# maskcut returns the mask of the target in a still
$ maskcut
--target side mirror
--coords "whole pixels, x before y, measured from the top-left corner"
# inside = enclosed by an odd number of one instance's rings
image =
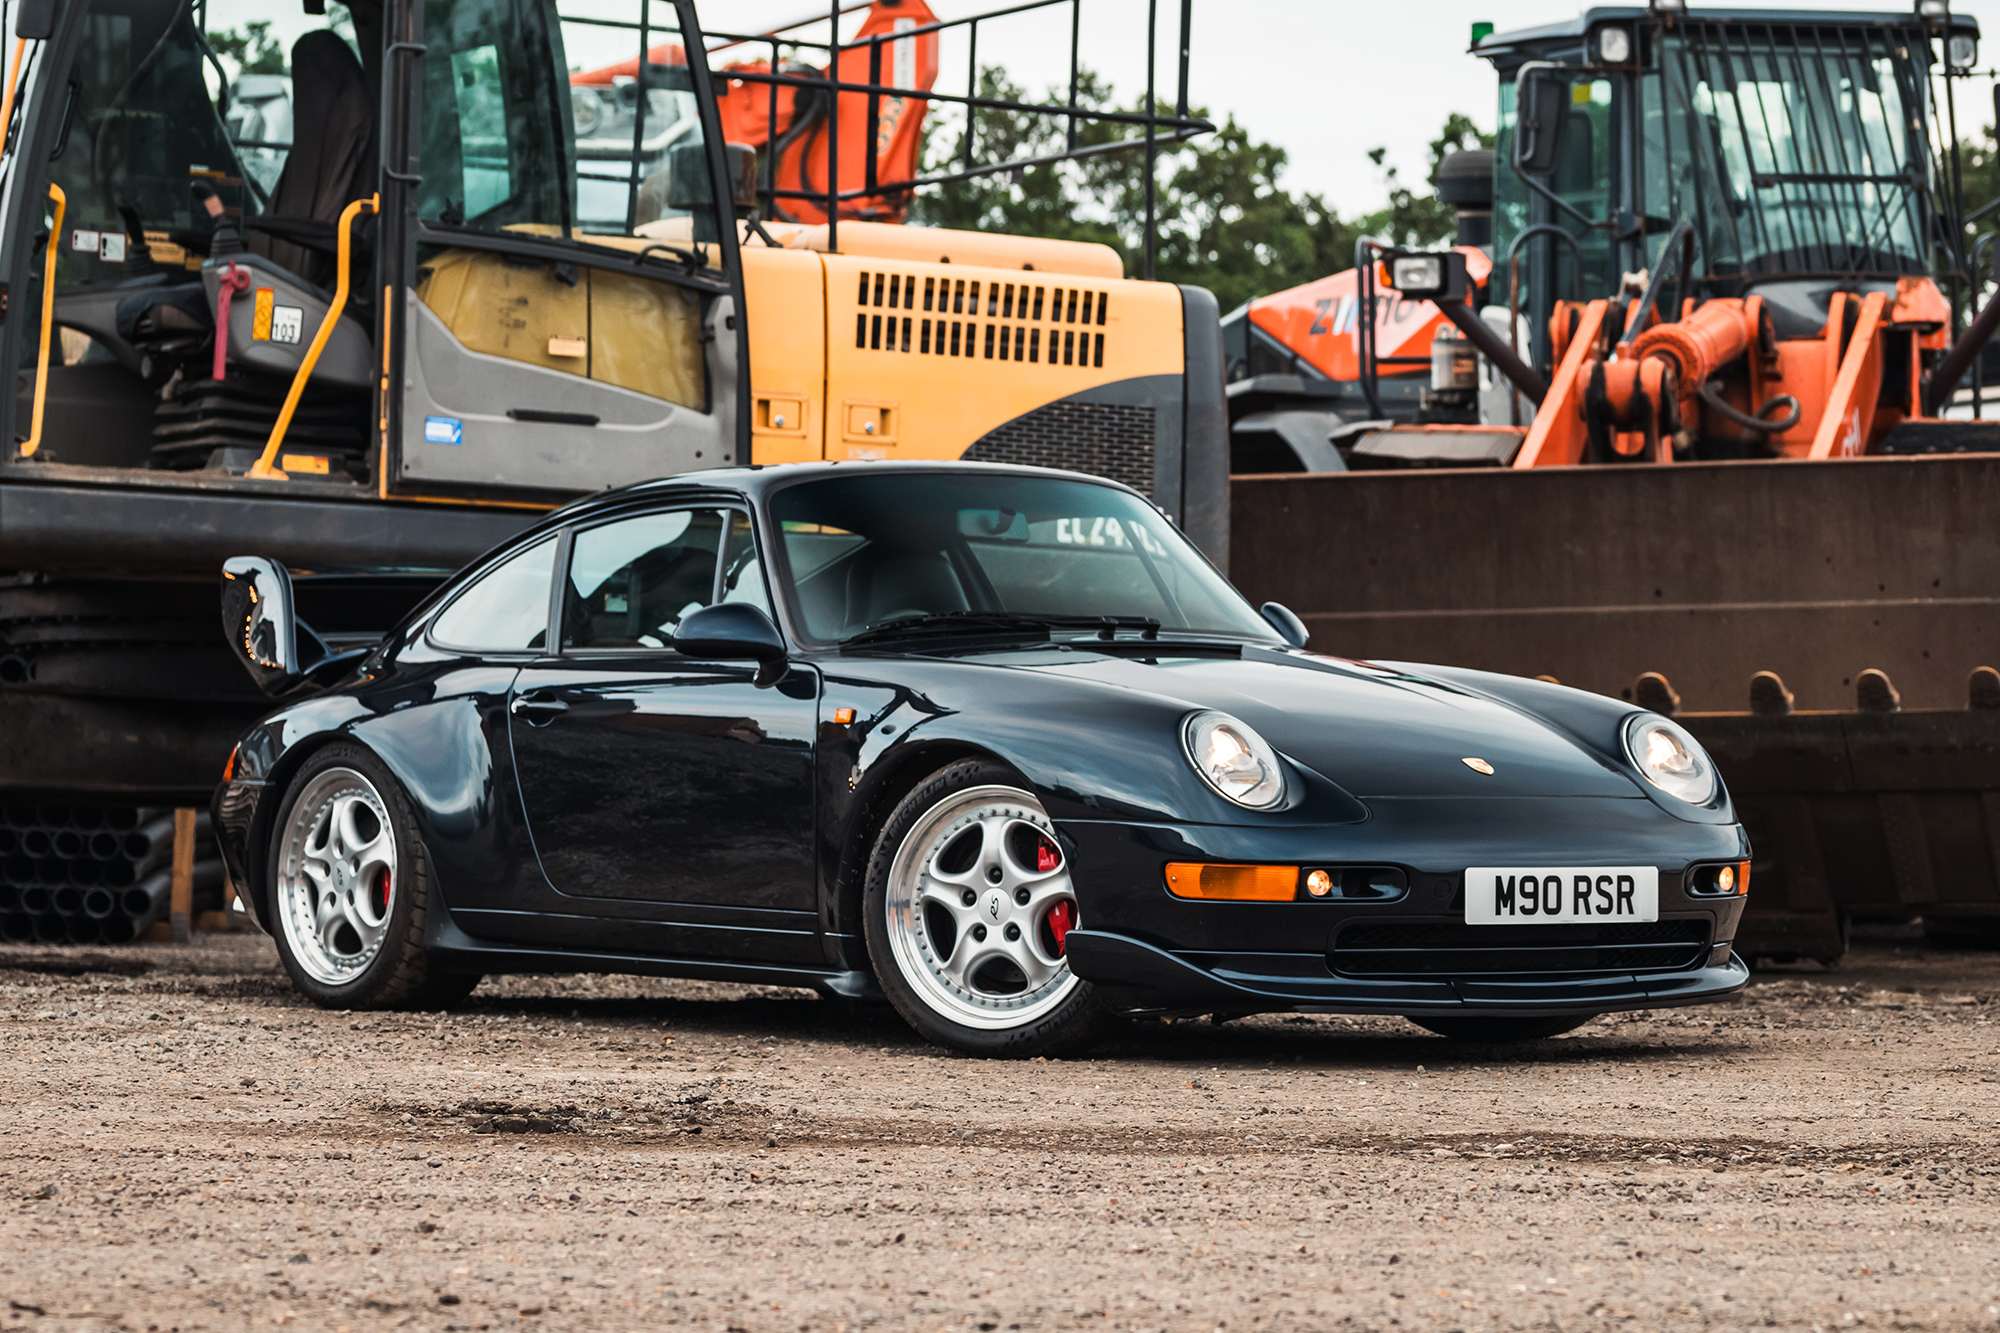
[[[1524,65],[1516,79],[1516,125],[1513,138],[1511,161],[1515,170],[1526,176],[1549,177],[1556,169],[1569,110],[1570,86],[1566,77],[1558,77],[1545,67],[1540,71]]]
[[[302,676],[292,586],[286,567],[266,557],[240,556],[224,561],[221,590],[223,632],[233,652],[263,693],[276,696]]]
[[[46,40],[53,37],[55,28],[56,0],[24,0],[17,11],[16,34],[18,38],[30,40]]]
[[[759,668],[755,682],[759,687],[772,684],[783,674],[788,650],[776,626],[762,610],[748,604],[726,603],[703,608],[685,616],[676,629],[672,639],[674,650],[691,659],[714,661],[755,661]]]
[[[702,212],[714,202],[715,196],[711,187],[706,142],[696,140],[676,144],[669,152],[667,207],[684,212]],[[737,143],[725,143],[725,160],[732,205],[737,211],[746,213],[755,208],[757,201],[757,155],[753,146]]]
[[[1273,601],[1264,603],[1260,609],[1261,614],[1290,646],[1301,649],[1307,647],[1310,637],[1308,629],[1297,615],[1281,603]]]

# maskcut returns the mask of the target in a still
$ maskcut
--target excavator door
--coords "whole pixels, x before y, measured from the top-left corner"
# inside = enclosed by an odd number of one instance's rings
[[[467,493],[526,498],[609,486],[737,461],[738,283],[734,245],[725,243],[715,183],[716,109],[687,52],[699,46],[691,7],[646,0],[585,6],[534,0],[420,0],[408,6],[408,56],[389,65],[409,156],[385,173],[385,216],[402,235],[403,274],[386,399],[400,406],[389,425],[390,493]],[[631,70],[600,84],[573,84],[571,70],[611,65]]]

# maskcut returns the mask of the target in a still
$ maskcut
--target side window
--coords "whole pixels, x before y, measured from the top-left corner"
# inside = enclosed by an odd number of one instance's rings
[[[433,622],[430,637],[441,645],[481,652],[525,652],[544,648],[556,542],[552,535],[494,567],[462,591]]]
[[[751,520],[747,514],[738,512],[730,515],[720,597],[720,602],[751,604],[770,615],[771,606],[767,593]]]
[[[466,217],[480,217],[508,202],[514,196],[513,179],[507,148],[507,128],[497,46],[488,44],[450,53],[452,82],[460,129],[462,202]]]
[[[574,536],[562,614],[563,648],[668,648],[675,626],[688,614],[711,603],[727,519],[724,510],[700,509],[647,514],[580,531]]]
[[[719,234],[692,80],[672,5],[658,0],[442,0],[424,0],[426,46],[419,215],[423,223],[577,242],[623,257],[653,255],[646,273],[427,242],[421,247],[416,294],[466,351],[541,367],[707,413],[709,400],[699,285],[654,276],[701,244],[710,280],[720,268]]]

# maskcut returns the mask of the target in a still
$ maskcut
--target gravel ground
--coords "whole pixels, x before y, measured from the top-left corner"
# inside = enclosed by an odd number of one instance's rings
[[[688,1326],[725,1333],[1085,1329],[2000,1328],[2000,956],[1927,953],[1913,941],[1864,945],[1839,971],[1768,972],[1732,1004],[1608,1017],[1563,1038],[1515,1051],[1450,1044],[1395,1020],[1286,1017],[1147,1025],[1087,1060],[1002,1064],[924,1047],[891,1016],[783,990],[616,978],[495,978],[451,1015],[335,1014],[295,998],[261,936],[207,936],[190,949],[0,950],[6,1115],[0,1126],[0,1329],[494,1329]]]

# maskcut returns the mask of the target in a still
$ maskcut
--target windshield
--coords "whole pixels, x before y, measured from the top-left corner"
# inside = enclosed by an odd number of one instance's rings
[[[1722,24],[1692,22],[1657,44],[1657,68],[1643,79],[1644,213],[1670,221],[1693,218],[1710,271],[1897,272],[1923,268],[1925,165],[1922,98],[1924,42],[1883,30],[1822,28],[1804,24]]]
[[[1051,478],[972,474],[859,475],[802,483],[776,493],[771,503],[790,573],[787,595],[795,620],[810,641],[836,643],[886,622],[921,615],[992,613],[1055,617],[1118,616],[1158,621],[1161,629],[1274,640],[1272,629],[1157,511],[1136,495],[1102,485]]]
[[[425,0],[424,176],[418,192],[421,217],[457,225],[545,234],[716,240],[715,216],[692,79],[675,9],[660,0]]]

